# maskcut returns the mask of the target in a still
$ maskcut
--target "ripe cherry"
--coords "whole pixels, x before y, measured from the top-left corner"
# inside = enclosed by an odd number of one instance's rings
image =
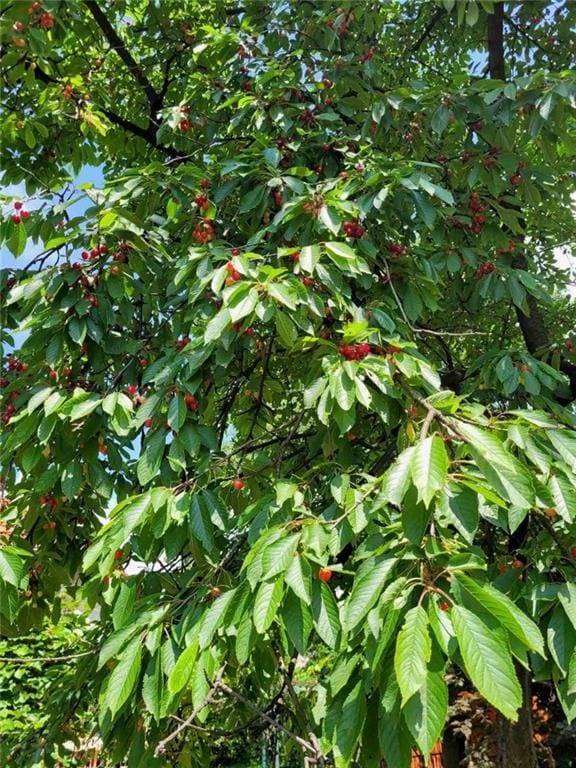
[[[48,374],[49,378],[53,380],[57,380],[58,376],[58,374],[56,370],[50,370]]]
[[[25,210],[21,210],[20,215],[23,220],[28,219],[30,216],[30,212]]]
[[[123,550],[121,549],[117,549],[114,553],[114,559],[117,561],[121,560],[123,556]]]
[[[570,553],[572,557],[576,558],[576,546],[574,546],[570,549]]]
[[[15,224],[20,224],[21,220],[21,216],[17,214],[12,214],[11,217],[12,222]]]
[[[510,177],[510,182],[512,186],[517,186],[521,183],[521,179],[520,175],[516,174],[515,174]]]
[[[23,205],[24,204],[20,201],[17,201],[13,203],[15,209],[18,210],[22,209]]]
[[[519,559],[515,559],[512,564],[512,567],[515,569],[521,569],[524,567],[524,563],[520,560]]]
[[[138,387],[135,385],[131,384],[127,386],[127,391],[130,396],[135,396],[138,392]]]
[[[232,485],[235,491],[240,491],[244,488],[245,484],[242,478],[238,477],[233,480]]]
[[[331,580],[333,573],[330,569],[326,568],[321,568],[318,573],[318,579],[324,583],[328,583]]]
[[[150,417],[143,422],[143,425],[147,428],[151,428],[153,425],[153,421]]]

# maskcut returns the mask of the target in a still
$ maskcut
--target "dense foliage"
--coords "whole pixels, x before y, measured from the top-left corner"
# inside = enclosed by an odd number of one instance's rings
[[[108,761],[142,767],[215,765],[213,746],[230,731],[276,734],[313,764],[407,767],[413,745],[427,755],[442,733],[449,703],[448,670],[459,669],[500,717],[502,764],[534,766],[529,717],[531,680],[550,683],[569,721],[576,715],[576,313],[556,250],[574,242],[575,75],[570,69],[576,8],[572,2],[282,2],[194,0],[5,3],[2,13],[2,64],[6,106],[1,161],[6,189],[0,235],[16,261],[1,270],[3,336],[8,349],[2,376],[1,634],[8,639],[35,631],[64,592],[98,610],[91,654],[76,661],[78,707],[95,713]],[[102,190],[73,182],[85,166],[99,167],[107,180]],[[65,739],[70,710],[51,708],[52,739]]]

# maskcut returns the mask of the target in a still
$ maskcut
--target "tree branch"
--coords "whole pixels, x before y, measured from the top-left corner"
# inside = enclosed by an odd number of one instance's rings
[[[217,687],[225,693],[235,698],[258,715],[262,719],[269,723],[274,728],[284,733],[303,749],[311,754],[315,757],[317,753],[316,749],[307,741],[291,731],[277,721],[261,710],[252,702],[222,682],[218,682]]]
[[[139,65],[127,49],[124,43],[115,30],[104,13],[99,6],[96,0],[84,0],[85,4],[106,38],[112,48],[126,65],[136,82],[144,89],[148,101],[151,114],[160,106],[160,98]]]

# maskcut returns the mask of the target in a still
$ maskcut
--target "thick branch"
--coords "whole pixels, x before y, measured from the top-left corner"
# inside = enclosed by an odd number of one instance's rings
[[[135,80],[144,90],[152,113],[160,106],[160,99],[146,76],[139,65],[127,49],[124,43],[115,30],[104,13],[99,6],[96,0],[84,0],[85,4],[111,46],[126,65]]]
[[[501,0],[495,4],[493,13],[487,16],[488,71],[491,79],[505,80],[506,76],[504,44],[504,4]],[[529,314],[525,315],[519,307],[515,307],[517,319],[528,351],[532,354],[539,354],[551,344],[551,339],[542,314],[534,296],[528,293],[526,298]],[[560,365],[561,371],[567,375],[569,379],[572,398],[576,398],[576,365],[564,359]],[[528,266],[526,258],[522,253],[515,257],[512,266],[517,269],[527,270]],[[560,402],[565,402],[563,398],[556,398]]]

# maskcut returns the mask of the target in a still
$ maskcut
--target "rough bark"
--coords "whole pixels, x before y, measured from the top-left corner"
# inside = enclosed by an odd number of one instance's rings
[[[499,714],[497,722],[497,732],[498,754],[496,758],[497,768],[537,768],[537,759],[532,736],[531,707],[531,673],[517,664],[516,671],[523,689],[523,699],[517,722],[513,723]],[[506,80],[504,40],[504,4],[502,0],[494,5],[494,12],[487,17],[487,38],[489,73],[491,79]],[[516,308],[517,318],[528,350],[533,353],[550,343],[549,335],[536,301],[533,296],[528,297],[529,316],[524,315],[520,308]],[[521,256],[523,263],[517,263],[518,268],[526,269],[527,265],[525,257]]]
[[[498,747],[497,768],[537,768],[538,762],[534,746],[531,716],[531,673],[516,663],[516,671],[523,690],[523,702],[519,712],[518,722],[514,723],[501,716],[498,717],[497,726],[497,741]]]

